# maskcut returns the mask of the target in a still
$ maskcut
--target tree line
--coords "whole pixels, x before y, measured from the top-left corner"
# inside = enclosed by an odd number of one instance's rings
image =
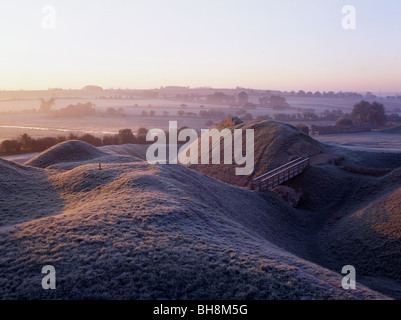
[[[135,144],[148,144],[152,142],[146,142],[146,135],[148,131],[146,128],[139,128],[135,135],[131,129],[121,129],[117,134],[105,135],[101,138],[88,133],[80,135],[70,133],[66,136],[48,137],[32,138],[29,134],[25,133],[16,138],[5,140],[0,143],[0,154],[5,155],[10,155],[26,153],[42,152],[51,147],[60,143],[71,140],[80,140],[96,147],[108,145]]]

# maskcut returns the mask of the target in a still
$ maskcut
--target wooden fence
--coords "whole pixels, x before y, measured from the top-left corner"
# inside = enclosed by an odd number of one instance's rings
[[[253,190],[257,189],[261,191],[269,190],[298,175],[304,171],[309,165],[309,158],[302,158],[300,157],[286,164],[267,173],[257,177],[253,179],[251,183],[251,187]]]

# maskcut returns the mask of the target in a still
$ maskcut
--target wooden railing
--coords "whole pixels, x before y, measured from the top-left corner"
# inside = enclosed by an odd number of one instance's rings
[[[286,164],[267,173],[257,177],[252,180],[251,185],[252,190],[257,189],[260,191],[269,190],[298,175],[304,171],[309,165],[309,158],[298,158]]]

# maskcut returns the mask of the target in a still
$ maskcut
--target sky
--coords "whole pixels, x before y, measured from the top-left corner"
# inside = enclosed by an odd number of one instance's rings
[[[80,88],[86,85],[98,85],[104,88],[131,88],[146,89],[172,85],[198,87],[234,88],[238,86],[248,88],[281,90],[385,92],[401,92],[401,2],[396,0],[274,0],[84,0],[0,0],[0,90],[63,88]],[[341,10],[346,4],[355,7],[355,29],[343,29],[343,19],[348,18]]]

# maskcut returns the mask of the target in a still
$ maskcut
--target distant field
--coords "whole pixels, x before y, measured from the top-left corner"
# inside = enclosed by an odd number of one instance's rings
[[[206,121],[211,120],[218,122],[224,119],[216,119],[199,117],[200,105],[203,103],[184,103],[188,106],[185,109],[181,107],[182,102],[163,100],[125,100],[118,99],[114,100],[110,99],[58,99],[52,109],[58,109],[63,108],[70,104],[85,103],[89,101],[95,104],[95,107],[99,114],[91,116],[72,118],[54,118],[46,114],[35,113],[31,114],[24,113],[18,114],[4,114],[0,115],[0,141],[18,136],[26,132],[34,137],[54,136],[70,132],[79,133],[89,133],[101,136],[105,134],[114,133],[123,128],[130,128],[134,131],[141,127],[150,129],[155,128],[168,129],[168,120],[178,121],[179,128],[185,126],[195,129],[208,128],[205,125]],[[39,108],[40,100],[0,101],[0,112],[11,111],[19,111]],[[211,105],[204,104],[204,110],[216,109],[220,109],[224,111],[224,118],[234,111],[225,106]],[[106,112],[109,107],[117,108],[124,108],[123,115],[111,115]],[[193,112],[197,116],[179,116],[177,112],[181,110],[188,112]],[[142,116],[143,111],[150,112],[151,110],[155,112],[155,116]],[[167,117],[164,112],[168,112]]]
[[[194,102],[185,102],[186,108],[181,107],[184,102],[159,99],[100,99],[89,96],[75,99],[72,93],[65,98],[57,98],[53,110],[64,108],[70,104],[85,103],[89,101],[95,104],[98,115],[76,118],[54,118],[49,115],[37,113],[5,114],[0,114],[0,141],[17,137],[25,132],[36,138],[47,136],[67,135],[70,131],[77,134],[88,133],[101,137],[106,134],[113,134],[124,128],[129,128],[135,131],[142,126],[148,129],[159,128],[164,130],[168,129],[169,120],[177,121],[179,127],[187,127],[197,130],[210,127],[210,122],[217,123],[229,116],[236,116],[238,110],[226,105],[220,105],[206,104],[200,101]],[[353,106],[357,101],[346,99],[312,98],[286,97],[292,107],[311,108],[318,114],[328,109],[341,109],[345,113],[351,112]],[[11,111],[19,111],[39,108],[41,102],[37,95],[23,100],[0,99],[0,112]],[[295,109],[277,110],[258,108],[247,111],[255,118],[261,115],[268,115],[273,118],[276,113],[284,113],[291,114],[300,112]],[[391,149],[394,147],[398,149],[399,145],[393,136],[389,136],[389,142],[382,141],[385,137],[382,134],[377,142],[372,135],[368,137],[373,141],[365,141],[365,145],[369,144],[371,148],[376,142],[380,144],[379,148],[384,147]],[[348,141],[346,135],[337,138],[332,136],[320,138],[324,142],[338,144],[345,145],[349,143],[353,144],[352,139]],[[223,112],[224,116],[215,118],[198,116],[201,110],[210,110],[217,109]],[[116,109],[123,108],[123,115],[109,115],[106,110],[111,107]],[[332,125],[332,121],[321,121],[317,122],[303,121],[305,124]],[[142,111],[154,111],[155,116],[142,116]],[[177,115],[179,111],[190,112],[195,115],[190,116],[186,115],[182,116]],[[255,96],[250,100],[258,101]],[[358,144],[363,143],[359,138]]]
[[[3,115],[0,119],[0,141],[16,137],[26,132],[34,137],[65,135],[70,132],[79,133],[90,133],[97,136],[116,133],[121,129],[125,128],[129,128],[135,131],[142,127],[149,129],[158,128],[167,130],[169,126],[169,120],[177,121],[179,127],[187,126],[196,130],[203,128],[209,128],[204,124],[209,118],[193,117],[186,117],[172,116],[166,117],[162,115],[155,115],[154,117],[137,115],[115,116],[97,115],[80,118],[52,118],[48,116],[39,114],[32,115],[24,114],[19,115]],[[224,119],[216,119],[217,123]]]
[[[349,113],[352,111],[353,105],[359,102],[361,100],[349,99],[327,98],[310,98],[290,97],[286,97],[287,102],[292,106],[297,107],[301,107],[306,108],[304,107],[312,108],[316,109],[316,113],[320,110],[325,111],[323,110],[330,109],[328,110],[336,109],[340,109],[344,111]]]
[[[377,132],[361,132],[363,133],[341,134],[333,134],[318,136],[312,136],[317,140],[324,143],[341,147],[345,147],[349,149],[355,150],[397,152],[401,152],[401,134],[392,134]]]
[[[109,107],[120,108],[118,107],[129,108],[149,108],[149,104],[154,108],[174,108],[181,109],[180,106],[183,102],[157,99],[108,99],[86,98],[77,98],[57,99],[56,97],[55,103],[52,109],[60,109],[72,104],[91,102],[95,104],[95,106],[101,110]],[[40,99],[14,100],[4,100],[0,100],[0,112],[7,111],[18,111],[34,109],[39,109],[41,103]],[[189,109],[194,108],[199,108],[202,103],[206,107],[218,107],[214,105],[210,105],[200,102],[185,102]]]

